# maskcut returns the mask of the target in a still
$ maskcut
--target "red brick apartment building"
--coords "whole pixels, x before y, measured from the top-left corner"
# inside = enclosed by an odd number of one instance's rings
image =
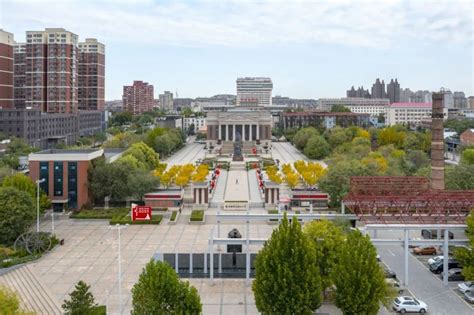
[[[12,108],[13,106],[13,64],[13,49],[14,39],[12,33],[6,32],[0,29],[0,108]]]
[[[78,63],[79,67],[78,78],[79,82],[78,97],[78,104],[79,110],[104,110],[105,96],[104,90],[105,88],[105,48],[104,44],[98,42],[97,39],[86,38],[85,42],[80,42],[78,46],[79,48],[79,56]]]
[[[136,115],[140,114],[144,112],[153,110],[154,96],[154,90],[153,85],[151,85],[146,82],[140,81],[134,81],[132,86],[123,86],[123,110],[130,112]]]

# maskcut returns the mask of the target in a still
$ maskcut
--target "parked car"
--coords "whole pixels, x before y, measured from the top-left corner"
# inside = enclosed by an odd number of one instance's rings
[[[379,254],[377,254],[376,257],[377,261],[380,262],[381,262],[381,258]]]
[[[391,285],[399,294],[401,294],[405,291],[404,287],[402,287],[398,281],[394,279],[390,278],[386,278],[385,280],[387,284]]]
[[[385,278],[392,279],[397,279],[396,273],[392,270],[386,267],[384,267]]]
[[[428,309],[428,306],[422,301],[412,297],[406,296],[400,296],[395,299],[392,306],[393,310],[399,312],[403,314],[407,312],[411,312],[426,313]]]
[[[428,259],[428,265],[430,266],[436,263],[440,260],[444,260],[443,259],[444,256],[440,255],[441,256],[436,256],[432,258]]]
[[[455,268],[448,270],[448,281],[464,281],[464,276],[462,273],[462,269],[458,268]],[[442,278],[444,275],[444,271],[442,274]]]
[[[440,260],[437,263],[430,265],[430,271],[434,273],[438,274],[444,271],[444,259]],[[453,259],[449,259],[448,264],[448,270],[455,268],[460,268],[461,266],[461,264],[457,261]]]
[[[464,293],[464,297],[465,299],[466,300],[470,303],[474,303],[474,291],[468,291]]]
[[[436,248],[431,246],[429,247],[415,247],[413,250],[413,254],[420,255],[435,255],[437,252]]]
[[[465,282],[458,284],[458,290],[459,290],[464,293],[466,292],[473,291],[474,291],[474,281],[469,281]]]

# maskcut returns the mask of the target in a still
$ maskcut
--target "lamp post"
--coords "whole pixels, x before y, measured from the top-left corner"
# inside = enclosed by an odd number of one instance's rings
[[[110,229],[114,230],[118,230],[118,285],[119,305],[119,310],[120,315],[122,311],[122,302],[121,285],[122,281],[121,262],[121,230],[127,228],[129,224],[123,225],[116,224],[115,226],[111,226]]]
[[[52,230],[51,234],[54,235],[54,227],[55,229],[54,222],[54,209],[55,208],[51,209],[51,216]]]
[[[40,200],[40,184],[46,181],[44,180],[46,179],[42,178],[44,179],[36,180],[37,188],[37,233],[39,233],[40,227],[39,211],[40,207],[39,204],[40,206],[39,198]]]

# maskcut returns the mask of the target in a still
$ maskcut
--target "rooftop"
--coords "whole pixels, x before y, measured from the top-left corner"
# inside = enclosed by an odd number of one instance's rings
[[[369,116],[369,114],[365,114],[349,112],[322,112],[312,111],[310,112],[285,112],[284,111],[283,116],[334,116],[345,117],[352,116],[350,117],[361,116]]]
[[[93,152],[100,151],[100,149],[48,149],[41,151],[33,153],[36,154],[88,154]]]

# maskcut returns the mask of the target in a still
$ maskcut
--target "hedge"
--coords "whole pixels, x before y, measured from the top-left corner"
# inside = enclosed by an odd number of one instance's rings
[[[154,215],[151,220],[133,221],[132,221],[131,217],[127,215],[117,216],[113,217],[110,221],[109,224],[111,225],[120,224],[141,225],[148,225],[152,224],[157,225],[161,223],[163,216],[161,215]]]
[[[191,214],[190,221],[203,221],[204,219],[204,210],[193,210]]]
[[[131,211],[130,210],[129,208],[111,208],[107,209],[93,209],[83,210],[79,212],[74,213],[70,215],[70,218],[79,219],[111,219],[116,216],[122,216],[127,214]]]
[[[177,216],[178,211],[177,213],[177,211],[173,211],[170,218],[170,221],[175,221]]]

